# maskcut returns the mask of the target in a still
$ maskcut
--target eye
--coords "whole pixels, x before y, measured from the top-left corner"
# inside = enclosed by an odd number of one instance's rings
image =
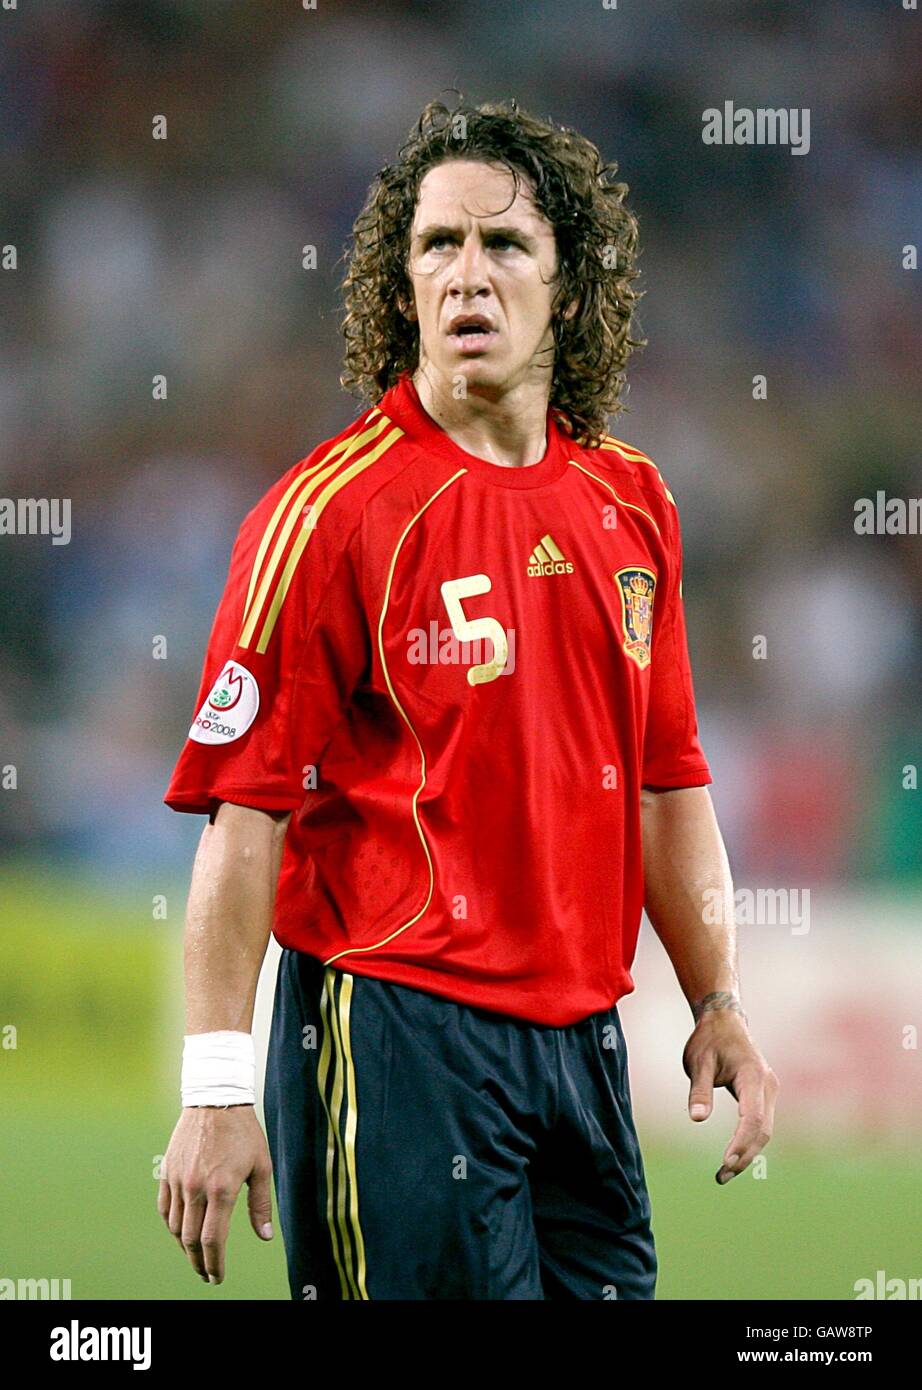
[[[426,239],[425,250],[440,249],[441,246],[449,244],[450,238],[443,234],[436,234]]]

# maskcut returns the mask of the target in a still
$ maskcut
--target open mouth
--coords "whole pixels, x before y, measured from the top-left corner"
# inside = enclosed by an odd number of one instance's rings
[[[487,321],[479,318],[458,320],[452,327],[449,336],[463,349],[482,350],[491,344],[497,336],[496,332]]]

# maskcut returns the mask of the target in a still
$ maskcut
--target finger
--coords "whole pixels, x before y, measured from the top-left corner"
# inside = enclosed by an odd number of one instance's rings
[[[183,1248],[193,1267],[200,1277],[207,1282],[207,1274],[204,1263],[201,1240],[202,1227],[206,1210],[206,1201],[204,1192],[187,1190],[185,1194],[183,1219],[181,1236]]]
[[[157,1209],[165,1224],[169,1225],[169,1215],[171,1203],[171,1194],[169,1184],[165,1179],[160,1179],[158,1186],[158,1190]]]
[[[721,1185],[747,1168],[752,1160],[769,1141],[771,1136],[773,1107],[769,1103],[767,1092],[767,1075],[760,1067],[757,1071],[741,1069],[735,1080],[739,1088],[739,1122],[733,1135],[726,1148],[722,1165],[715,1177]]]
[[[201,1234],[202,1250],[206,1275],[210,1283],[221,1284],[225,1276],[225,1251],[235,1196],[225,1187],[216,1187],[208,1192],[207,1208]]]
[[[770,1068],[760,1073],[760,1112],[746,1117],[750,1123],[745,1134],[737,1134],[728,1146],[725,1156],[725,1166],[738,1173],[744,1171],[765,1147],[773,1136],[775,1103],[779,1085],[777,1078]]]
[[[168,1222],[168,1226],[172,1235],[176,1238],[178,1244],[182,1249],[183,1197],[181,1189],[178,1184],[170,1187],[170,1204]]]
[[[688,1104],[689,1117],[694,1121],[699,1122],[708,1118],[713,1108],[713,1089],[716,1063],[714,1053],[710,1049],[691,1065],[691,1083]]]
[[[770,1119],[763,1074],[759,1072],[754,1076],[750,1074],[740,1079],[739,1124],[725,1152],[725,1162],[729,1162],[734,1154],[741,1158],[766,1142],[770,1136]],[[760,1135],[765,1135],[760,1145]]]
[[[273,1235],[271,1220],[272,1214],[271,1191],[271,1164],[256,1166],[248,1179],[248,1207],[251,1224],[257,1235],[264,1240],[271,1240]]]
[[[771,1068],[768,1068],[764,1083],[765,1111],[769,1133],[773,1132],[775,1112],[777,1097],[780,1088],[780,1084],[776,1075]]]

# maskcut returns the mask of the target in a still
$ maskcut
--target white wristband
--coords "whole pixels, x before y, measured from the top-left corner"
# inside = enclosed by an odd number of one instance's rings
[[[228,1030],[185,1036],[184,1041],[181,1086],[183,1107],[255,1104],[255,1054],[252,1034]]]

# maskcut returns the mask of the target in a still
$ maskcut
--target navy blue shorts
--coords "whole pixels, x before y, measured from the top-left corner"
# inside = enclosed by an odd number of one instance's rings
[[[265,1109],[292,1299],[421,1300],[653,1299],[657,1267],[643,1167],[631,1111],[625,1043],[615,1006],[565,1028],[537,1025],[414,989],[328,967],[309,955],[285,949],[280,962],[267,1066]]]

